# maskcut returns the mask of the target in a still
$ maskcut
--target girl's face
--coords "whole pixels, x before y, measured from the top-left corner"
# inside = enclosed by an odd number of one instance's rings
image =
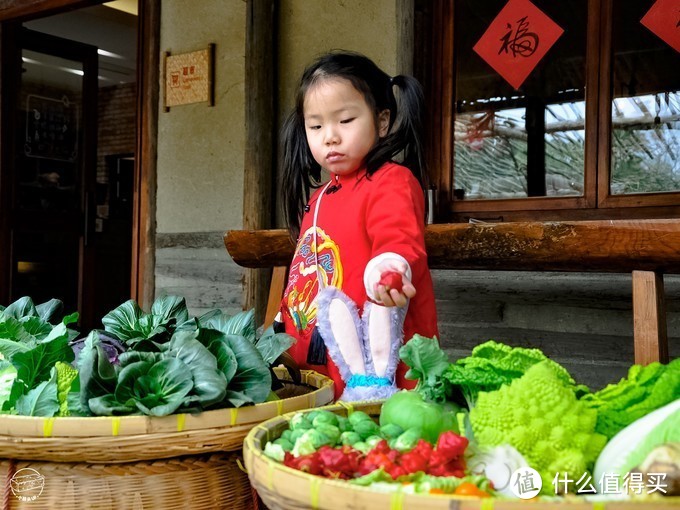
[[[377,117],[365,100],[363,95],[347,80],[342,78],[328,78],[320,81],[307,91],[303,106],[305,127],[308,145],[315,160],[323,168],[337,175],[351,174],[363,165],[365,157],[380,138],[386,136],[389,125],[389,110],[384,110]]]

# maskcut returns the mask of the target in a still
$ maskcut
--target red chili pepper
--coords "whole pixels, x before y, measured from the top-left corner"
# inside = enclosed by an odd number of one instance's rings
[[[388,442],[384,439],[382,439],[374,445],[374,446],[370,451],[382,453],[388,453],[393,450],[389,447]]]
[[[399,477],[408,474],[408,472],[402,467],[398,465],[393,465],[383,469],[395,480]]]
[[[395,465],[394,460],[392,459],[386,454],[374,451],[370,451],[361,461],[359,467],[359,473],[362,475],[368,474],[377,469],[383,467],[387,471]]]
[[[288,452],[286,452],[284,458],[284,465],[302,471],[307,472],[314,475],[318,475],[322,473],[322,468],[317,451],[311,454],[299,456],[297,458]]]
[[[428,458],[423,456],[414,450],[403,454],[399,458],[399,465],[409,474],[420,472],[426,472],[428,467]]]
[[[420,439],[412,451],[419,454],[427,459],[429,459],[433,453],[433,446],[428,442],[422,439]]]
[[[441,434],[437,442],[436,449],[442,456],[446,457],[450,460],[463,455],[469,443],[468,439],[459,435],[452,431],[446,431]]]
[[[386,440],[380,440],[366,455],[360,462],[359,468],[359,472],[362,476],[382,467],[387,473],[393,472],[397,466],[397,460],[400,454],[398,451],[390,448]]]
[[[359,452],[349,448],[333,448],[329,446],[322,446],[317,452],[321,466],[321,469],[324,475],[331,478],[351,478],[358,469],[359,464],[358,460]]]
[[[465,459],[461,457],[459,458],[453,459],[445,463],[437,464],[431,463],[428,473],[437,476],[450,476],[463,477],[466,467]]]

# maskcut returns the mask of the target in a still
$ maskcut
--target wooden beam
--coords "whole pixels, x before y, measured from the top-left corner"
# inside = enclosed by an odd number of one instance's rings
[[[680,273],[680,220],[602,220],[574,222],[522,222],[486,224],[442,224],[428,225],[426,229],[426,243],[430,267],[434,269],[492,269],[496,270],[620,272],[627,273],[637,270],[658,271],[669,273]],[[228,231],[225,235],[225,246],[236,263],[246,267],[272,267],[288,265],[292,259],[294,248],[285,230],[247,231]]]
[[[0,0],[0,21],[13,20],[27,20],[32,18],[41,17],[69,10],[95,5],[101,3],[106,0]]]
[[[275,169],[276,138],[275,133],[276,97],[276,49],[277,3],[269,0],[248,0],[247,5],[246,47],[245,64],[246,139],[244,169],[243,229],[264,229],[272,226],[273,180]],[[271,271],[262,269],[245,272],[243,309],[254,308],[256,313],[256,323],[261,325],[264,315]]]
[[[668,346],[663,278],[661,274],[650,271],[632,271],[633,299],[634,347],[635,363],[645,365],[655,361],[660,361],[668,364]]]

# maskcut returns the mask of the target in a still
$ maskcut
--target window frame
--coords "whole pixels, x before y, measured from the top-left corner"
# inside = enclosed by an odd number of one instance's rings
[[[426,149],[430,171],[430,181],[437,191],[437,222],[480,220],[497,221],[619,219],[672,217],[680,214],[680,191],[618,195],[611,195],[609,187],[611,172],[611,118],[613,58],[612,52],[613,22],[613,0],[587,0],[586,54],[585,58],[586,72],[585,116],[584,193],[577,197],[536,197],[504,199],[459,200],[452,195],[455,169],[455,155],[453,141],[454,100],[456,96],[455,27],[455,4],[453,0],[416,0],[415,7],[416,33],[414,74],[424,85],[429,116],[426,128]]]

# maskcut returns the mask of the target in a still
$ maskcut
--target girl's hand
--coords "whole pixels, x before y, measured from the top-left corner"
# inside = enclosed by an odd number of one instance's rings
[[[414,286],[406,276],[406,267],[400,267],[400,264],[388,264],[380,264],[375,270],[380,272],[380,280],[375,284],[374,291],[376,300],[385,306],[390,307],[394,306],[403,307],[408,303],[408,299],[412,298],[416,294],[416,290]]]

